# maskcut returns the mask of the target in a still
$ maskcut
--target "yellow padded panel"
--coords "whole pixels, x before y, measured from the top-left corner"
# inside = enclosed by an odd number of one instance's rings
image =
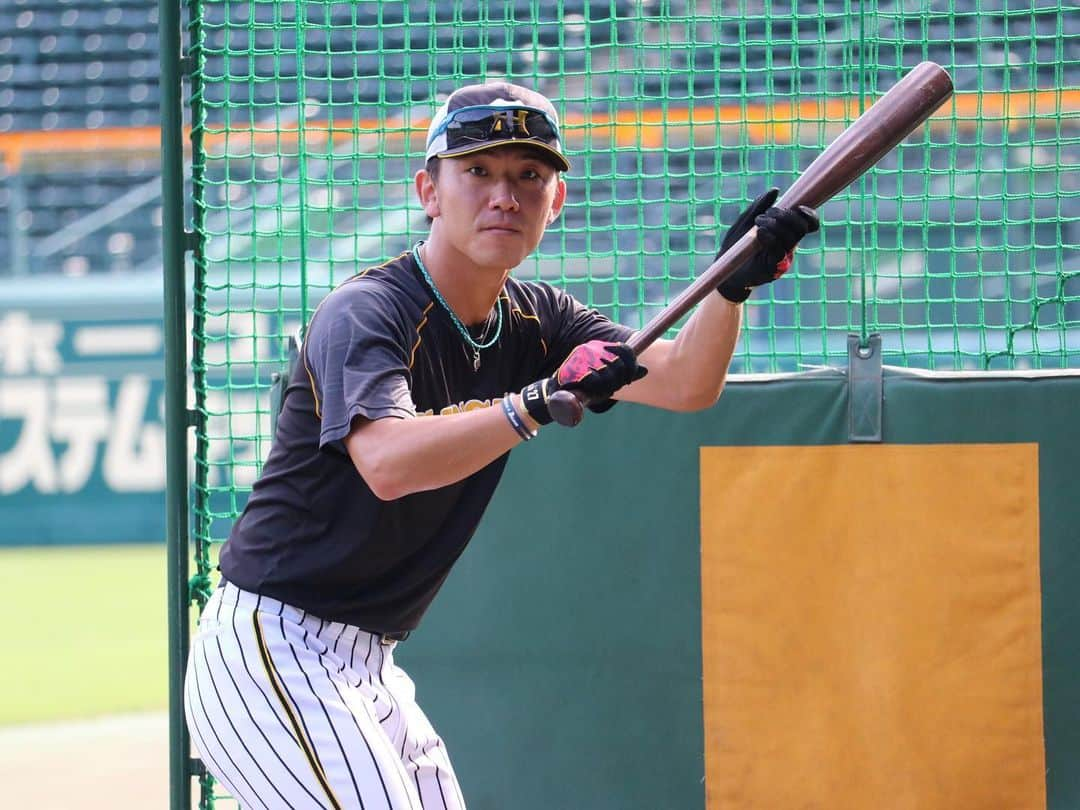
[[[813,447],[708,447],[701,450],[703,661],[707,808],[749,810],[1041,810],[1046,807],[1042,709],[1037,444],[994,445],[856,445]]]

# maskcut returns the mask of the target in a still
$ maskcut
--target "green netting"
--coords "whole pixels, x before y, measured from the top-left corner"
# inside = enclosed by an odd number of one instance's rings
[[[805,241],[793,273],[751,298],[733,371],[772,372],[846,363],[846,335],[882,335],[885,363],[933,369],[1076,368],[1080,358],[1080,8],[1061,0],[952,0],[914,3],[865,0],[518,0],[413,2],[188,0],[196,69],[192,85],[194,228],[201,243],[196,257],[194,331],[197,426],[195,531],[202,553],[197,582],[207,581],[206,544],[224,539],[269,448],[270,377],[282,369],[285,342],[330,288],[364,266],[400,252],[427,231],[412,191],[412,175],[421,165],[427,121],[442,99],[460,83],[506,78],[538,88],[556,101],[573,165],[566,211],[518,275],[551,280],[621,322],[640,327],[707,265],[717,247],[717,229],[770,184],[784,188],[842,128],[916,63],[930,58],[950,70],[958,91],[952,102],[863,179],[822,208],[823,230]]]

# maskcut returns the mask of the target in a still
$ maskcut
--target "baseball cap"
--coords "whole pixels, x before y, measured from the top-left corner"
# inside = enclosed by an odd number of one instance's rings
[[[428,129],[426,159],[454,157],[510,144],[529,145],[548,153],[561,170],[568,172],[570,165],[562,150],[557,111],[544,95],[525,87],[507,82],[494,82],[463,87],[452,93],[435,114]]]

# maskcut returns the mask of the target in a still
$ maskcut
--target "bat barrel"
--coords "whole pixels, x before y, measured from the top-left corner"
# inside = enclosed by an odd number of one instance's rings
[[[752,227],[750,231],[741,238],[711,264],[709,268],[696,279],[640,330],[636,332],[626,342],[636,353],[640,353],[659,338],[693,307],[737,270],[744,262],[752,257],[757,250],[756,227]]]
[[[844,131],[830,146],[815,159],[779,200],[776,205],[789,208],[804,205],[816,208],[849,185],[918,127],[953,94],[953,82],[947,71],[935,62],[926,61],[916,66]]]
[[[777,202],[778,206],[792,208],[802,205],[817,208],[852,183],[919,126],[952,95],[953,89],[951,77],[941,66],[929,61],[919,64],[867,110],[818,156]],[[704,273],[627,342],[636,352],[642,352],[757,251],[756,227],[752,229],[714,261]],[[549,401],[549,410],[557,423],[568,426],[577,425],[582,420],[584,403],[573,392],[557,391]]]

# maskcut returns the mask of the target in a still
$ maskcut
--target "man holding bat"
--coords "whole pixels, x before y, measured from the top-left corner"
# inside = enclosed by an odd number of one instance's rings
[[[655,340],[638,358],[627,343],[632,333],[545,283],[516,280],[510,274],[536,247],[565,202],[567,169],[556,111],[548,98],[521,86],[497,83],[460,88],[436,114],[428,131],[426,165],[415,177],[416,193],[431,222],[429,237],[404,254],[357,274],[328,295],[311,319],[263,473],[220,556],[222,582],[204,611],[190,654],[185,692],[189,729],[206,766],[246,808],[465,808],[444,744],[415,702],[412,681],[393,661],[393,648],[414,629],[474,532],[513,448],[553,421],[548,405],[568,391],[599,414],[621,399],[679,412],[708,408],[719,397],[740,327],[741,304],[755,288],[786,272],[796,243],[819,225],[812,208],[775,208],[776,189],[763,194],[740,215],[722,241],[721,253],[756,225],[758,250],[703,301],[674,340]]]

